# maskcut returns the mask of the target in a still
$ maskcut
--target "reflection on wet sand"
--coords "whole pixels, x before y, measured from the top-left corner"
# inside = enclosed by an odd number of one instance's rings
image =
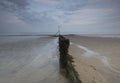
[[[59,73],[59,63],[58,59],[57,42],[57,38],[47,37],[43,37],[41,38],[37,38],[22,40],[18,42],[18,41],[11,43],[13,42],[8,43],[10,42],[4,44],[0,44],[0,83],[67,83],[67,82],[66,78]]]

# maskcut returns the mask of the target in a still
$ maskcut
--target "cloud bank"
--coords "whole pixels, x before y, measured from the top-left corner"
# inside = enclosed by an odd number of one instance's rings
[[[11,28],[14,27],[18,27],[18,28],[22,27],[21,29],[21,31],[25,29],[24,27],[30,27],[30,31],[51,31],[56,31],[57,29],[57,25],[61,25],[62,27],[62,31],[69,32],[73,31],[73,29],[75,29],[74,31],[84,32],[88,32],[92,33],[93,32],[100,31],[100,33],[106,31],[106,33],[111,33],[111,29],[113,32],[114,33],[119,33],[120,31],[120,0],[77,0],[1,0],[0,3],[0,22],[1,28],[0,26],[1,33],[3,30],[9,31],[8,28],[11,24],[12,25]],[[16,30],[12,29],[15,31],[18,31]],[[25,30],[28,31],[28,30],[29,29]],[[95,30],[90,30],[93,29]]]

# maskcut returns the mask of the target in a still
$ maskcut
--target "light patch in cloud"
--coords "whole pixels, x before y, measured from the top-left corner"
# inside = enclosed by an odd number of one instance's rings
[[[120,21],[118,21],[116,22],[109,23],[114,27],[116,27],[116,26],[120,27]]]
[[[2,24],[2,23],[7,25],[8,24],[16,24],[14,25],[18,24],[22,24],[21,23],[23,24],[25,22],[22,23],[21,19],[20,21],[19,18],[12,14],[12,13],[5,11],[1,11],[0,14],[0,24]]]
[[[47,4],[55,4],[59,3],[60,0],[34,0],[35,2]]]
[[[98,21],[97,22],[96,18],[88,18],[86,19],[82,18],[80,19],[72,19],[69,21],[65,23],[62,24],[65,25],[85,25],[96,24]]]

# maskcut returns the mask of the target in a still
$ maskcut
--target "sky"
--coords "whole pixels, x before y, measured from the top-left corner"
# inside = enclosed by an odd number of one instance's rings
[[[88,34],[120,34],[120,0],[0,0],[0,33],[9,32],[53,32],[57,32],[58,28],[59,25],[60,27],[61,32],[71,33]]]

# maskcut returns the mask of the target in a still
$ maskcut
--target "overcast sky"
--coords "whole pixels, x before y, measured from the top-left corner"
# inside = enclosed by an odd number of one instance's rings
[[[120,32],[120,0],[0,0],[0,32],[57,32],[58,26],[59,25],[61,26],[61,30],[62,32],[77,33],[101,33],[112,34],[114,33],[119,34]]]

